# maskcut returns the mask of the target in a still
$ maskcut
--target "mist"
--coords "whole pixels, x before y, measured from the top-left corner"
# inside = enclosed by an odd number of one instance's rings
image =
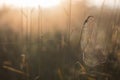
[[[119,80],[120,68],[120,14],[120,8],[119,6],[120,2],[117,0],[101,0],[100,2],[97,0],[76,0],[76,2],[73,0],[70,8],[69,5],[64,4],[55,8],[45,9],[40,8],[36,9],[26,8],[17,8],[13,6],[7,5],[0,6],[0,70],[1,70],[0,74],[0,78],[4,80],[27,80],[25,79],[32,80],[80,80],[78,79],[85,80],[98,80],[96,79],[103,80]],[[97,5],[98,1],[100,3]]]

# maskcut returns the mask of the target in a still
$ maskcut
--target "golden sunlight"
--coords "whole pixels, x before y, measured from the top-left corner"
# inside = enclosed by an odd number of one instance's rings
[[[94,5],[99,7],[102,6],[103,2],[104,2],[104,4],[110,7],[113,7],[115,3],[115,1],[115,0],[88,0],[90,3]],[[118,2],[118,0],[116,0],[116,2]]]
[[[40,0],[40,6],[44,8],[48,8],[56,6],[60,4],[60,0]]]
[[[11,5],[17,7],[23,7],[36,8],[39,6],[41,6],[43,8],[49,8],[57,6],[61,3],[61,0],[0,0],[0,5],[4,5],[3,4],[7,5]]]

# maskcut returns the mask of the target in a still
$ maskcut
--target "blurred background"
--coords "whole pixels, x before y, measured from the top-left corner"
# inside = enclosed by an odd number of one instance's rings
[[[120,16],[120,0],[19,0],[0,0],[0,79],[3,80],[119,80],[120,78],[119,73],[120,75]]]

